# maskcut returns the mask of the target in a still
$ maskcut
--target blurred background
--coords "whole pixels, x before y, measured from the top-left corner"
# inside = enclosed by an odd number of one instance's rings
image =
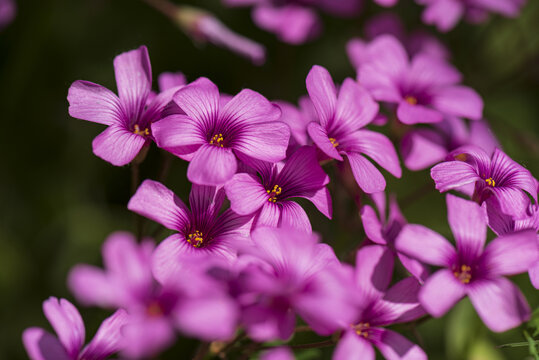
[[[66,277],[70,268],[79,262],[101,265],[100,245],[109,233],[116,230],[134,230],[133,215],[125,208],[130,195],[130,169],[114,167],[92,154],[90,141],[105,128],[97,124],[71,118],[68,114],[67,91],[71,83],[78,79],[90,80],[116,91],[112,60],[116,55],[144,44],[148,47],[155,81],[163,71],[182,71],[190,82],[201,76],[207,76],[217,84],[222,92],[234,94],[243,88],[255,89],[271,100],[281,99],[294,102],[305,93],[305,77],[313,64],[324,65],[338,82],[355,73],[346,56],[345,44],[352,36],[362,36],[364,20],[385,10],[366,0],[361,15],[350,20],[323,16],[324,30],[320,37],[304,45],[292,46],[279,42],[274,36],[259,29],[252,23],[249,8],[225,8],[219,0],[195,0],[186,2],[211,11],[233,30],[264,44],[267,49],[267,62],[262,66],[254,66],[248,61],[220,48],[196,45],[165,17],[140,0],[20,0],[15,20],[0,33],[0,103],[1,131],[0,150],[2,166],[0,172],[0,359],[25,359],[26,355],[20,339],[23,329],[30,326],[50,327],[42,313],[41,302],[51,295],[74,301],[66,286]],[[485,102],[485,115],[506,152],[539,177],[539,0],[530,0],[517,19],[494,17],[480,25],[460,24],[447,35],[430,28],[450,49],[453,63],[464,73],[464,83],[478,90]],[[527,347],[497,349],[497,345],[524,340],[521,328],[501,334],[492,334],[482,325],[470,304],[464,301],[443,318],[424,322],[413,328],[404,324],[398,329],[423,346],[432,359],[526,359]],[[408,221],[427,225],[451,239],[446,219],[445,197],[436,191],[427,171],[405,172],[401,180],[395,180],[387,172],[388,189],[396,193]],[[333,245],[339,257],[344,260],[364,236],[353,200],[334,182],[329,186],[334,198],[334,218],[331,222],[306,204],[314,230],[321,232],[324,240]],[[189,191],[184,160],[174,159],[166,184],[185,199]],[[391,12],[399,13],[409,30],[424,26],[420,21],[421,8],[410,0],[402,0]],[[155,178],[163,158],[158,149],[152,147],[141,169],[142,178]],[[159,358],[189,359],[196,344],[195,340],[182,340]],[[107,312],[79,307],[87,325],[87,340],[91,338]],[[524,274],[515,278],[534,310],[539,306],[539,295]],[[295,353],[301,359],[330,359],[331,349],[313,349]],[[302,334],[292,342],[309,342],[317,338]],[[330,166],[325,168],[335,181],[335,170]]]

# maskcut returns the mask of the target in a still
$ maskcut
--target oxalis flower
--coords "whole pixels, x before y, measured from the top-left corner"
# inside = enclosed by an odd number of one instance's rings
[[[85,337],[85,327],[79,311],[68,300],[51,297],[43,303],[43,312],[54,329],[58,338],[41,328],[35,327],[26,329],[22,336],[24,346],[30,359],[35,360],[51,359],[58,360],[99,360],[106,359],[121,349],[122,340],[121,329],[125,322],[128,314],[123,310],[118,310],[111,316],[104,320],[93,339],[83,348]]]
[[[306,80],[307,90],[316,110],[320,123],[313,122],[308,125],[308,132],[314,143],[329,157],[341,161],[344,154],[348,158],[354,177],[360,188],[367,193],[384,191],[386,183],[384,177],[376,167],[361,154],[368,156],[393,175],[397,177],[401,177],[401,170],[399,162],[394,146],[387,137],[377,132],[361,129],[372,121],[376,115],[379,108],[367,91],[351,79],[347,78],[342,85],[338,94],[330,74],[326,69],[320,66],[314,66],[310,71]]]
[[[385,329],[384,326],[414,320],[425,314],[416,297],[421,285],[413,278],[405,278],[388,289],[393,271],[393,256],[388,249],[377,245],[369,245],[359,250],[356,257],[356,268],[353,274],[353,296],[357,303],[358,313],[350,324],[343,329],[344,333],[337,346],[333,355],[333,360],[352,360],[356,359],[369,360],[375,360],[375,354],[373,346],[377,347],[386,359],[400,359],[419,360],[428,358],[422,349],[401,335],[391,330]]]
[[[535,231],[526,231],[496,238],[485,247],[487,224],[486,209],[473,202],[447,194],[447,203],[449,224],[457,243],[456,249],[441,235],[421,225],[407,225],[403,228],[396,241],[397,249],[425,263],[443,267],[426,280],[419,293],[419,300],[427,312],[436,317],[442,316],[458,301],[464,296],[468,296],[481,319],[492,331],[501,332],[512,328],[529,319],[530,309],[519,288],[503,276],[518,274],[527,271],[539,255]]]
[[[293,201],[292,198],[303,197],[309,199],[326,217],[331,218],[331,197],[325,185],[329,184],[329,179],[318,163],[314,147],[304,146],[296,151],[284,164],[273,164],[258,162],[255,167],[260,177],[246,173],[236,174],[225,186],[226,193],[231,203],[231,209],[242,215],[256,214],[254,226],[282,226],[298,228],[311,233],[311,225],[307,215],[300,205]]]
[[[229,259],[235,259],[237,246],[248,240],[251,224],[252,216],[241,216],[229,209],[219,214],[224,198],[224,189],[206,186],[193,185],[189,199],[190,209],[170,190],[160,183],[152,180],[145,180],[140,186],[128,203],[128,209],[157,222],[168,228],[177,232],[161,242],[155,251],[154,262],[160,263],[177,262],[178,258],[205,255],[219,255]]]
[[[504,152],[496,148],[491,158],[484,150],[475,146],[463,146],[451,152],[448,156],[452,160],[434,166],[431,170],[431,175],[439,191],[443,192],[470,184],[475,184],[473,200],[480,204],[486,201],[489,207],[494,199],[503,213],[519,218],[525,217],[530,200],[527,193],[537,202],[537,189],[535,181],[530,172],[507,156]]]
[[[144,145],[148,145],[152,139],[150,125],[161,118],[161,112],[171,100],[174,93],[179,87],[172,88],[159,94],[148,101],[151,94],[152,75],[148,51],[144,45],[139,48],[119,55],[114,60],[114,67],[119,96],[100,85],[87,81],[79,80],[74,82],[69,89],[67,98],[69,102],[69,114],[73,117],[106,125],[109,127],[95,138],[92,144],[94,154],[116,166],[122,166],[128,164],[137,156]]]
[[[291,130],[287,124],[277,121],[281,115],[280,109],[258,93],[248,89],[243,90],[224,105],[220,105],[220,95],[217,86],[205,78],[201,78],[176,92],[174,102],[188,115],[171,115],[152,125],[152,130],[158,146],[190,162],[187,173],[188,179],[195,184],[204,185],[222,185],[237,172],[237,156],[271,162],[276,162],[285,158]]]
[[[397,39],[390,35],[381,35],[368,44],[364,52],[364,58],[358,72],[358,80],[360,84],[370,91],[374,99],[397,105],[396,112],[397,117],[403,124],[430,123],[440,122],[446,116],[455,116],[478,120],[482,117],[483,105],[481,97],[472,89],[458,84],[461,80],[461,74],[452,66],[442,59],[421,53],[414,56],[410,61],[405,49]]]

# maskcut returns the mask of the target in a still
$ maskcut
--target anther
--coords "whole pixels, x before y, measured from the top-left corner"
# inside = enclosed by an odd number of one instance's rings
[[[269,202],[271,202],[275,203],[277,200],[277,195],[279,195],[282,193],[282,189],[280,186],[276,185],[275,184],[272,190],[266,190],[266,191],[270,196],[268,199]]]
[[[417,98],[413,96],[411,96],[409,95],[405,97],[405,101],[411,105],[416,105],[418,102]]]
[[[485,182],[486,182],[488,186],[495,187],[495,181],[490,177],[486,179]]]
[[[333,146],[334,147],[336,148],[339,144],[336,140],[335,138],[329,138],[329,139]]]
[[[223,143],[224,139],[223,135],[220,133],[213,136],[210,141],[210,144],[221,147],[224,147]]]
[[[140,126],[137,124],[135,124],[133,133],[138,135],[145,136],[149,136],[150,134],[148,127],[143,130],[141,130]]]
[[[204,240],[203,235],[203,233],[197,230],[193,233],[189,234],[187,238],[187,242],[196,248],[200,248],[203,244]]]

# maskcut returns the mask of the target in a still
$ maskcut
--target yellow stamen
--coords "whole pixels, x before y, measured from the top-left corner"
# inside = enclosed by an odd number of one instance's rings
[[[368,338],[370,325],[367,321],[367,323],[360,322],[359,324],[355,325],[351,324],[351,326],[355,331],[358,336],[363,336],[364,338]]]
[[[411,105],[416,105],[418,102],[417,98],[413,96],[408,95],[408,96],[405,97],[405,101],[409,103]]]
[[[153,301],[148,305],[146,309],[146,313],[151,317],[158,317],[162,315],[163,315],[163,310],[162,308],[157,301]]]
[[[454,157],[455,159],[455,160],[459,161],[463,161],[463,162],[467,160],[467,155],[464,153],[460,153],[462,154],[459,154]]]
[[[187,242],[191,244],[192,246],[196,248],[200,248],[203,244],[204,240],[203,235],[203,233],[197,230],[195,232],[188,235]]]
[[[461,265],[460,269],[458,269],[458,268],[454,270],[453,275],[460,281],[465,284],[467,284],[471,282],[472,276],[471,272],[472,268],[470,266],[466,265]]]
[[[495,182],[492,178],[488,178],[484,181],[489,185],[487,186],[495,187]]]
[[[333,146],[334,147],[336,148],[339,144],[336,140],[335,138],[329,138],[329,139]]]
[[[150,134],[148,127],[143,130],[141,130],[139,125],[137,124],[135,124],[133,133],[138,135],[145,136],[149,136]]]
[[[267,193],[271,195],[270,196],[268,199],[269,202],[271,202],[275,203],[277,200],[277,195],[280,195],[282,191],[282,189],[280,186],[276,185],[275,184],[273,188],[270,192],[270,190],[266,190]]]
[[[216,145],[214,146],[224,147],[223,141],[224,141],[223,135],[220,133],[215,135],[214,135],[210,141],[210,144]]]

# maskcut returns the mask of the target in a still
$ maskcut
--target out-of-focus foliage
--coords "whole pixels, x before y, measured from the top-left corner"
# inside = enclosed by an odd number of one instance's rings
[[[244,86],[259,91],[270,99],[282,99],[294,102],[305,92],[305,76],[313,64],[326,66],[338,81],[355,74],[346,57],[344,46],[349,37],[362,35],[364,20],[383,9],[366,0],[363,13],[356,19],[324,18],[325,28],[322,37],[302,46],[292,46],[281,43],[252,24],[248,9],[224,8],[219,0],[192,0],[197,6],[209,9],[233,29],[267,45],[268,59],[264,66],[258,67],[224,50],[210,46],[198,48],[169,21],[139,0],[20,0],[16,20],[0,34],[0,109],[2,116],[0,151],[2,155],[0,215],[0,339],[0,359],[24,359],[25,355],[20,339],[22,330],[29,326],[48,326],[41,310],[41,302],[50,295],[72,299],[64,283],[68,270],[78,262],[99,264],[102,240],[113,230],[133,230],[133,215],[125,208],[131,192],[129,167],[115,168],[91,154],[91,141],[101,130],[99,126],[70,118],[67,112],[66,90],[75,79],[86,79],[114,89],[112,60],[115,55],[143,44],[148,45],[155,80],[162,71],[183,71],[191,81],[202,75],[209,77],[226,93],[236,93]],[[485,99],[485,114],[508,155],[539,175],[539,1],[530,0],[518,19],[495,18],[481,25],[460,24],[452,32],[439,36],[453,52],[452,62],[463,72],[466,84],[475,88]],[[528,353],[527,347],[496,349],[496,345],[525,341],[521,328],[501,334],[491,334],[478,320],[470,304],[465,301],[443,318],[424,321],[406,335],[416,336],[432,359],[524,359]],[[444,198],[435,190],[427,171],[415,173],[405,171],[401,180],[389,179],[387,188],[397,193],[409,222],[426,225],[449,237]],[[352,201],[341,187],[329,184],[334,201],[334,218],[331,222],[306,204],[313,226],[344,260],[362,237],[361,225]],[[185,177],[186,163],[174,158],[166,185],[185,198],[190,186]],[[420,24],[421,8],[410,1],[401,1],[394,11],[401,15],[410,29]],[[142,168],[142,177],[156,177],[163,155],[154,146]],[[533,308],[539,307],[539,296],[525,274],[515,278]],[[193,340],[183,340],[166,354],[162,358],[186,358],[197,345]],[[106,314],[94,309],[81,309],[90,335]],[[304,351],[300,359],[330,358],[331,348]],[[300,334],[301,342],[313,341],[308,335]],[[336,174],[331,167],[325,169],[332,177]]]

